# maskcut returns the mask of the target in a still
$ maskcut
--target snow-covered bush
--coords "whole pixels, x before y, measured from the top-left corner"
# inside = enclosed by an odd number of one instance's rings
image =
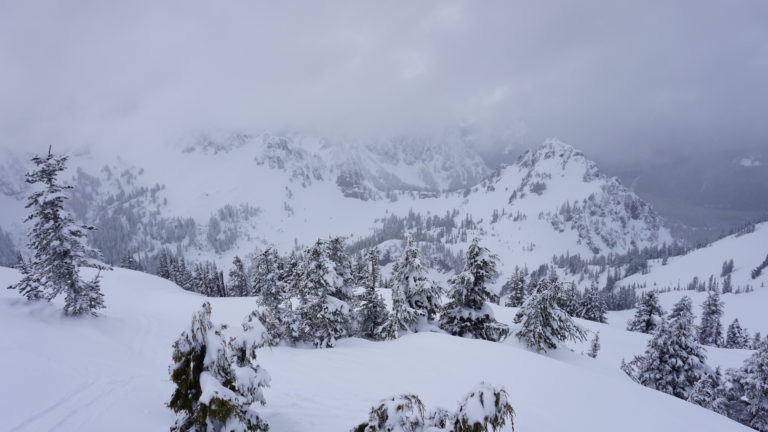
[[[371,409],[368,420],[353,428],[351,432],[498,432],[505,431],[514,432],[514,410],[510,404],[507,392],[502,388],[498,388],[482,382],[460,401],[457,411],[453,412],[440,408],[431,409],[427,412],[423,403],[416,395],[404,395],[392,397],[381,401],[379,405]]]
[[[481,383],[461,401],[451,432],[468,432],[501,431],[509,423],[509,430],[514,431],[514,410],[509,401],[509,396],[504,389],[496,388],[486,383]]]
[[[379,405],[371,409],[368,421],[365,422],[352,429],[352,432],[423,432],[425,427],[425,407],[421,400],[415,395],[399,395],[381,401]]]

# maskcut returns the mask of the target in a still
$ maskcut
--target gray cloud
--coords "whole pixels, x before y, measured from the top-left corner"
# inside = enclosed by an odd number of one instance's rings
[[[354,2],[167,1],[109,2],[76,0],[71,2],[0,2],[0,146],[25,148],[54,141],[65,145],[154,144],[178,138],[191,130],[211,128],[249,130],[295,128],[323,133],[355,136],[424,133],[465,124],[519,138],[524,130],[524,146],[553,135],[593,153],[611,147],[619,157],[652,152],[659,148],[721,147],[734,145],[767,146],[768,3],[761,1],[566,1],[518,2],[494,1]]]

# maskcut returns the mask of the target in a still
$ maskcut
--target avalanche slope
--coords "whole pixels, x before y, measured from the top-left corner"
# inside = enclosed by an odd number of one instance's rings
[[[440,334],[413,334],[392,342],[370,342],[357,339],[342,340],[337,348],[321,350],[282,347],[261,349],[258,360],[272,376],[272,387],[266,390],[267,405],[261,410],[275,432],[345,431],[364,419],[370,406],[386,396],[408,392],[418,393],[427,405],[453,408],[461,396],[482,379],[506,387],[517,414],[517,431],[528,432],[563,430],[586,431],[745,431],[750,430],[702,408],[634,384],[618,370],[619,359],[642,352],[646,336],[594,323],[583,323],[592,329],[600,330],[603,350],[596,360],[578,354],[587,344],[542,355],[525,350],[513,337],[503,344],[464,339]],[[0,353],[0,429],[10,431],[160,431],[169,428],[174,417],[164,406],[172,390],[168,375],[172,341],[188,326],[191,315],[206,298],[184,291],[167,281],[141,273],[118,269],[104,274],[103,289],[108,308],[99,318],[63,319],[60,302],[27,305],[14,291],[0,289]],[[211,298],[214,322],[228,324],[233,332],[254,306],[253,298]],[[11,284],[19,278],[17,271],[0,267],[0,286]],[[515,310],[497,306],[498,319],[509,324]],[[739,358],[723,358],[722,366],[735,366],[749,353],[737,352]]]

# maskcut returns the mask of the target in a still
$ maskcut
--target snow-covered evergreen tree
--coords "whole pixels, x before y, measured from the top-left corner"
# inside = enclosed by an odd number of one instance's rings
[[[361,281],[364,289],[357,302],[356,320],[359,335],[367,339],[376,340],[380,338],[381,334],[378,330],[387,322],[388,312],[382,296],[376,291],[381,278],[381,274],[379,264],[379,250],[375,247],[366,250],[364,256],[367,263],[368,261],[368,268],[363,271],[367,278]]]
[[[467,249],[465,266],[462,272],[449,280],[451,287],[449,295],[453,300],[446,305],[440,320],[440,327],[452,335],[497,341],[505,338],[509,331],[508,327],[496,321],[488,303],[497,297],[490,289],[489,285],[495,281],[498,275],[497,267],[498,263],[498,257],[487,249],[479,244],[479,239],[475,238]]]
[[[173,345],[173,364],[170,368],[171,379],[176,387],[167,406],[178,415],[171,431],[177,432],[228,432],[265,431],[269,428],[254,409],[256,403],[265,403],[261,389],[269,384],[269,375],[255,364],[255,354],[252,342],[259,338],[256,334],[263,328],[254,326],[246,329],[240,341],[233,343],[239,353],[233,356],[229,345],[222,335],[223,326],[214,326],[210,319],[211,307],[207,301],[193,316],[191,327],[181,335]]]
[[[748,331],[741,326],[738,319],[734,319],[734,321],[727,327],[726,338],[724,346],[725,348],[738,349],[748,349],[750,346],[750,339]]]
[[[722,396],[722,386],[723,382],[722,378],[722,374],[718,366],[714,372],[705,374],[694,386],[687,401],[708,409],[714,409],[715,401]]]
[[[427,270],[422,264],[418,250],[413,243],[413,239],[409,237],[407,241],[407,245],[401,257],[393,266],[392,275],[393,290],[397,289],[403,294],[409,307],[430,321],[434,320],[441,307],[441,287],[430,278]]]
[[[514,431],[514,410],[509,401],[509,396],[503,388],[497,388],[486,383],[482,382],[461,401],[455,417],[453,428],[448,430],[455,432],[468,432],[497,431],[504,430],[505,426],[509,425],[508,430]]]
[[[268,248],[253,259],[251,282],[249,285],[249,295],[256,296],[259,303],[269,308],[275,308],[282,302],[284,294],[287,290],[285,279],[289,278],[278,254],[274,248]]]
[[[664,312],[660,305],[658,295],[652,291],[647,291],[641,295],[639,304],[634,316],[628,323],[627,330],[650,334],[655,333],[659,327],[664,317]]]
[[[508,296],[505,305],[508,307],[518,307],[522,305],[525,300],[526,294],[526,286],[527,286],[525,274],[517,267],[516,267],[513,274],[510,278],[504,285],[502,288],[502,294]]]
[[[722,397],[716,401],[718,410],[730,418],[755,429],[764,432],[768,431],[768,343],[762,342],[755,353],[745,361],[743,365],[738,369],[727,371],[725,384]]]
[[[582,341],[586,338],[586,332],[575,323],[570,315],[563,311],[559,305],[562,299],[563,293],[562,285],[558,282],[546,278],[538,281],[537,286],[527,299],[514,318],[514,322],[520,326],[515,335],[529,347],[541,352],[550,349],[556,349],[559,343],[567,340]]]
[[[333,294],[343,295],[344,284],[339,282],[339,275],[334,272],[334,265],[328,256],[328,250],[325,243],[319,240],[307,251],[299,288],[301,303],[298,310],[299,330],[302,340],[320,348],[333,347],[337,339],[348,335],[350,313],[348,304]]]
[[[702,305],[702,312],[701,323],[698,328],[698,339],[700,344],[712,346],[721,346],[723,343],[723,331],[721,322],[721,318],[723,314],[723,303],[720,299],[719,293],[715,290],[709,292],[708,296]]]
[[[606,323],[606,304],[597,286],[593,284],[591,287],[586,289],[581,297],[581,299],[577,316],[584,319],[601,323]]]
[[[346,252],[346,245],[344,237],[334,237],[325,243],[327,256],[331,263],[333,263],[332,269],[336,276],[334,280],[335,286],[334,296],[346,302],[353,298],[353,291],[355,287],[355,279],[353,273],[353,265],[349,256]]]
[[[376,331],[377,335],[375,338],[385,340],[392,340],[408,333],[414,332],[417,324],[421,315],[410,306],[401,288],[401,285],[392,285],[392,311],[388,316],[386,322]]]
[[[562,293],[558,302],[561,309],[570,316],[580,318],[580,314],[583,303],[582,294],[572,282],[566,285],[568,286],[563,285]],[[551,275],[547,278],[557,284],[557,279],[556,275]]]
[[[590,342],[590,349],[587,355],[592,358],[596,358],[598,354],[601,347],[599,339],[599,332],[600,331],[596,332],[593,338]]]
[[[637,377],[638,382],[646,386],[675,396],[682,399],[688,399],[691,391],[698,380],[704,375],[706,368],[705,362],[706,358],[705,351],[697,342],[695,334],[694,321],[691,298],[684,296],[674,307],[670,313],[668,322],[663,322],[657,332],[650,340],[644,356],[645,361]]]
[[[247,296],[249,292],[248,281],[244,264],[239,256],[235,256],[233,260],[232,267],[229,272],[229,287],[228,294],[231,296]]]
[[[15,246],[13,240],[12,242],[11,236],[0,227],[0,266],[12,267],[18,263],[18,259],[19,253]]]
[[[80,277],[80,267],[95,267],[87,259],[87,255],[94,255],[98,252],[86,245],[86,234],[96,228],[89,226],[76,224],[73,218],[63,207],[65,201],[69,198],[65,193],[73,187],[59,183],[58,178],[59,174],[66,169],[67,156],[57,156],[50,151],[45,157],[36,156],[31,159],[36,168],[26,175],[26,182],[32,185],[41,185],[41,189],[36,190],[29,195],[26,206],[30,211],[24,222],[34,222],[28,236],[28,248],[34,255],[19,268],[22,274],[22,280],[12,287],[30,300],[46,299],[51,300],[64,291],[65,303],[64,311],[66,315],[96,314],[97,310],[104,307],[103,296],[100,290],[99,276],[87,281]]]
[[[353,428],[351,432],[424,432],[426,411],[423,403],[416,395],[408,394],[393,397],[382,400],[377,406],[372,408],[369,414],[369,419],[365,422]]]

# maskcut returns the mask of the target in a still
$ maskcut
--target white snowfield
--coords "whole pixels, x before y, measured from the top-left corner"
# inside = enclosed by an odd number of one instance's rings
[[[413,334],[392,342],[372,342],[356,339],[342,340],[334,349],[263,348],[258,359],[272,377],[272,387],[265,390],[267,405],[260,410],[274,432],[345,432],[366,418],[369,408],[383,398],[400,393],[416,393],[426,405],[454,409],[459,399],[481,381],[505,387],[516,412],[516,428],[521,432],[580,431],[675,431],[749,431],[746,427],[697,406],[635,384],[618,370],[620,359],[643,352],[647,336],[623,331],[623,321],[611,325],[582,322],[591,330],[600,330],[602,350],[596,360],[580,354],[589,343],[543,355],[524,349],[513,336],[503,343],[464,339],[436,333]],[[172,341],[188,327],[192,314],[206,298],[183,290],[167,281],[146,274],[118,269],[105,273],[102,286],[108,307],[100,318],[62,318],[60,302],[28,304],[13,290],[0,289],[0,386],[0,430],[12,432],[65,431],[167,431],[175,418],[165,405],[173,389],[168,377]],[[228,324],[232,336],[255,304],[252,298],[211,298],[214,322]],[[709,349],[711,362],[727,367],[739,365],[750,352]],[[17,271],[0,267],[0,286],[7,286],[19,279]],[[510,324],[515,312],[512,308],[494,307],[498,320]],[[624,316],[610,315],[611,321],[624,320]]]

